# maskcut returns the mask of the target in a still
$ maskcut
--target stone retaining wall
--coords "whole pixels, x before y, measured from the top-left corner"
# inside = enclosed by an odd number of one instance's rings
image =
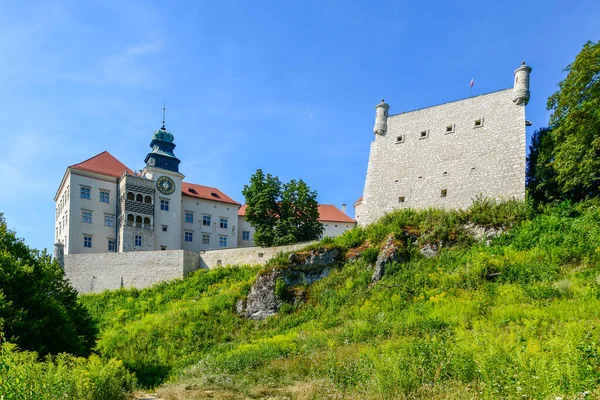
[[[183,250],[146,251],[82,254],[65,254],[64,259],[64,265],[65,275],[77,291],[81,293],[95,292],[133,287],[141,289],[157,283],[177,278],[183,278],[188,274],[200,268],[216,268],[220,266],[239,264],[264,264],[280,252],[284,252],[298,250],[314,242],[307,242],[299,244],[269,248],[257,247],[233,248],[203,251],[198,254]]]
[[[200,254],[202,267],[212,269],[220,266],[240,264],[262,265],[279,253],[298,250],[314,242],[306,242],[297,244],[285,246],[271,247],[248,247],[201,251]]]
[[[64,256],[64,263],[65,275],[77,291],[81,293],[92,292],[99,292],[106,289],[110,290],[129,287],[144,288],[163,281],[180,278],[201,267],[200,256],[192,252],[181,250],[169,250],[165,251],[146,251],[111,253],[77,254],[68,254]]]

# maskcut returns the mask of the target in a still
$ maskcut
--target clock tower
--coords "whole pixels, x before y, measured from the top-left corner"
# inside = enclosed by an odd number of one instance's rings
[[[181,249],[181,230],[182,182],[184,175],[179,172],[180,161],[174,154],[175,143],[173,134],[166,130],[163,115],[163,123],[161,128],[155,131],[150,146],[152,150],[147,155],[145,159],[146,166],[142,172],[143,176],[153,181],[155,186],[154,211],[154,250],[164,250]]]

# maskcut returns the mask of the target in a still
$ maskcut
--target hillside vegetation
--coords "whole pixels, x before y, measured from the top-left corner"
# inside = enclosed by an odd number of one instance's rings
[[[99,324],[100,334],[96,349],[102,356],[120,359],[145,387],[159,386],[161,396],[174,399],[201,398],[354,398],[358,399],[431,398],[582,398],[599,396],[600,364],[600,202],[590,201],[572,205],[568,202],[531,214],[523,203],[513,202],[498,204],[480,199],[467,211],[397,211],[365,229],[356,228],[335,239],[325,239],[319,246],[335,247],[356,260],[340,262],[327,277],[313,284],[293,287],[277,286],[277,292],[283,299],[302,292],[301,301],[285,302],[277,315],[258,322],[237,316],[236,302],[247,295],[257,275],[271,268],[285,268],[288,257],[282,254],[264,267],[234,266],[196,273],[185,279],[157,285],[144,290],[122,290],[81,297],[84,303]],[[387,268],[382,279],[372,284],[373,265],[382,243],[391,232],[399,245],[403,256]],[[502,228],[506,233],[492,239],[476,239],[469,232],[473,226]],[[438,256],[426,259],[419,250],[430,243],[443,246]]]

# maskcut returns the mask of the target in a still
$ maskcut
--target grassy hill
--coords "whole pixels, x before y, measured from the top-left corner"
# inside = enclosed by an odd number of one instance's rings
[[[600,207],[597,201],[574,206],[566,203],[536,214],[528,213],[524,204],[479,201],[467,212],[399,211],[364,229],[355,229],[333,240],[324,240],[320,246],[337,247],[356,261],[339,263],[328,277],[309,286],[277,287],[278,293],[301,293],[301,301],[284,303],[279,314],[259,322],[239,317],[235,311],[236,302],[247,295],[260,268],[247,266],[232,266],[209,271],[199,271],[185,279],[162,284],[143,290],[122,290],[81,297],[99,324],[101,335],[96,348],[102,356],[120,359],[146,387],[157,387],[163,397],[176,399],[199,398],[338,398],[377,399],[400,398],[444,399],[495,398],[600,398],[600,242]],[[391,232],[402,250],[402,261],[391,264],[380,281],[372,284],[373,265],[383,241]],[[472,226],[504,229],[505,233],[490,240],[473,238]],[[427,258],[418,250],[431,243],[442,247],[438,256]],[[261,269],[285,268],[287,257],[282,255]]]

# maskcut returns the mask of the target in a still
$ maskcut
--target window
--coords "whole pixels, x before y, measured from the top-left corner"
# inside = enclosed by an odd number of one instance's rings
[[[113,216],[105,215],[104,225],[110,227],[114,227],[115,225],[115,216]]]
[[[107,203],[109,203],[109,192],[101,190],[100,193],[100,202]]]
[[[397,136],[396,139],[396,143],[404,143],[404,137],[405,139],[404,135],[399,135],[401,136]]]
[[[164,251],[165,250],[167,250],[167,246],[162,245],[161,244],[160,249]]]
[[[242,234],[242,240],[250,240],[250,232],[248,231],[243,231]]]
[[[150,204],[152,203],[152,199],[151,196],[145,196],[144,201],[144,203]]]
[[[445,133],[453,133],[455,129],[455,125],[453,124],[451,125],[446,126],[445,131]]]
[[[220,228],[227,229],[227,225],[228,221],[226,218],[220,218]]]
[[[80,197],[83,199],[90,199],[90,188],[88,187],[81,187]]]
[[[112,252],[116,252],[116,240],[112,239],[108,239],[108,251]]]
[[[404,203],[405,202],[405,198],[404,196],[400,196],[398,199],[399,204],[400,203]]]
[[[91,212],[83,211],[82,214],[82,222],[88,223],[92,223],[92,214]]]
[[[447,189],[442,189],[441,192],[441,197],[447,197]]]
[[[483,126],[483,122],[484,122],[483,118],[481,118],[474,121],[474,128],[482,127]]]
[[[161,199],[160,204],[160,206],[161,210],[168,211],[169,211],[169,200],[167,200]]]
[[[202,234],[202,244],[210,244],[210,235],[208,234]]]
[[[92,237],[87,235],[84,235],[84,247],[87,248],[92,248]]]
[[[203,215],[203,220],[202,224],[205,226],[210,226],[211,224],[211,216],[207,215]]]
[[[135,196],[133,192],[128,192],[127,195],[127,200],[133,200],[131,201],[135,200]]]
[[[423,138],[427,138],[429,135],[429,130],[425,130],[420,132],[420,136],[421,140]]]
[[[143,195],[141,194],[137,194],[136,197],[136,201],[139,202],[143,202]]]
[[[135,238],[135,246],[141,246],[142,244],[142,236],[138,235],[136,235]]]
[[[168,226],[164,225],[162,225],[162,230],[163,232],[167,232],[168,228]]]
[[[137,216],[135,217],[136,227],[142,227],[143,220],[141,216]]]
[[[193,240],[193,232],[185,232],[184,237],[185,242],[192,242]]]
[[[193,223],[193,213],[191,212],[186,212],[185,215],[185,222],[188,223]]]
[[[227,245],[227,237],[221,236],[219,238],[219,246],[222,247],[226,247]]]

